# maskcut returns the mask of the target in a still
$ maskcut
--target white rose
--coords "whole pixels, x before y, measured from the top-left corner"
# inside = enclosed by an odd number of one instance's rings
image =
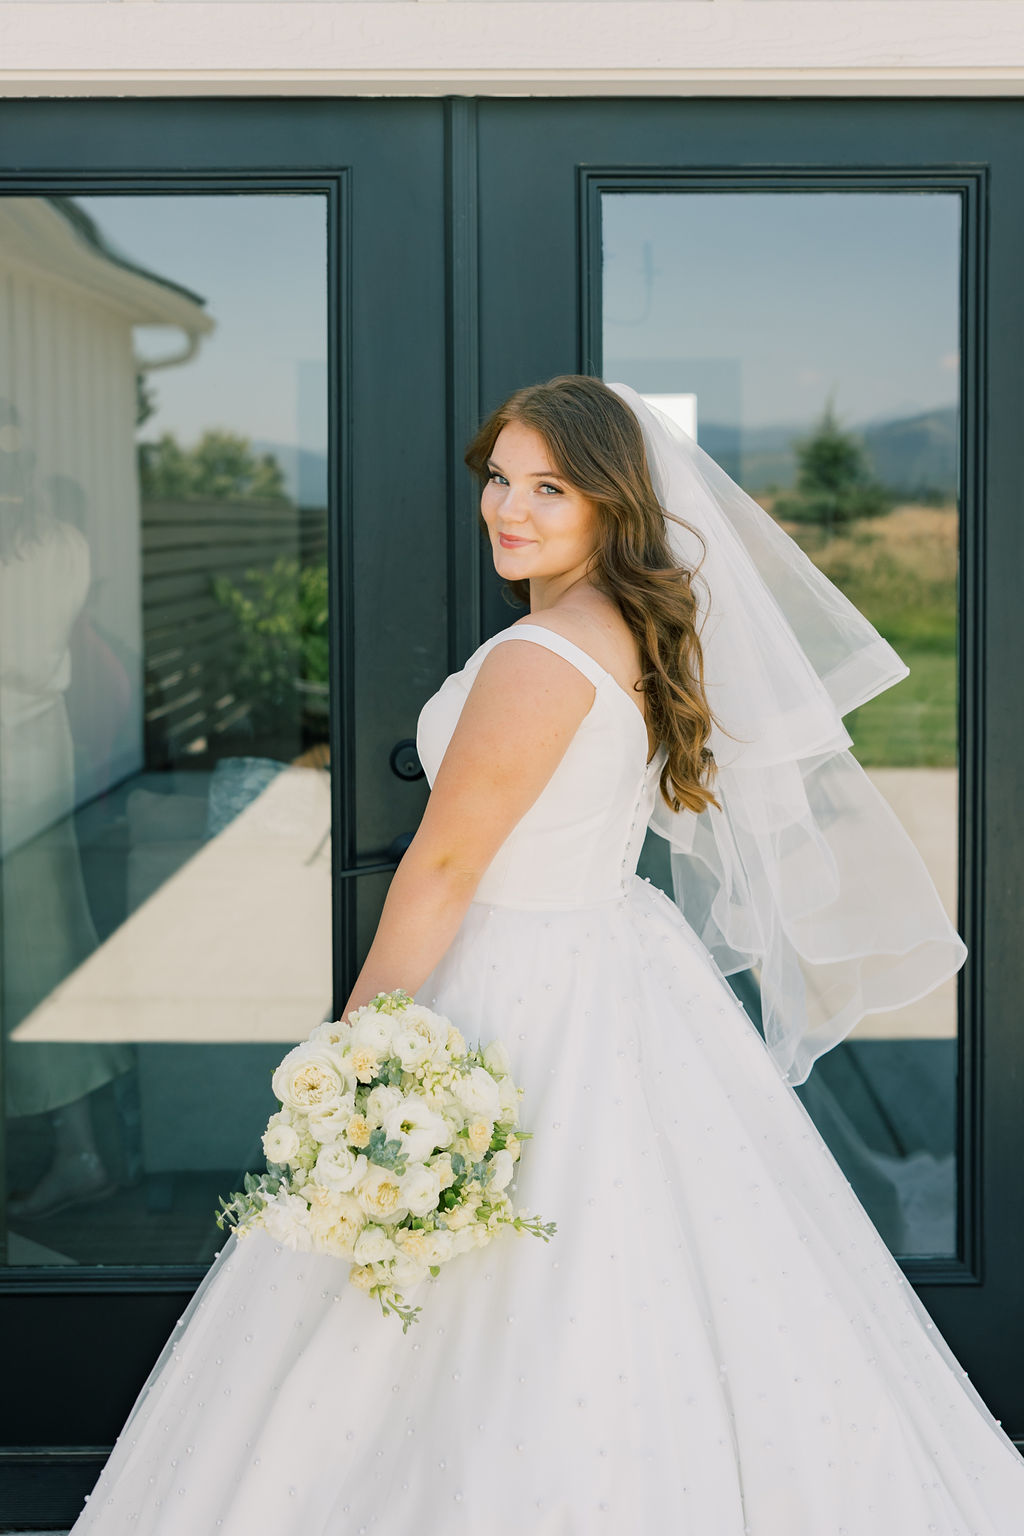
[[[498,1099],[501,1113],[500,1118],[505,1121],[514,1124],[519,1124],[519,1109],[520,1097],[518,1089],[510,1077],[505,1077],[498,1084]]]
[[[359,1233],[354,1246],[353,1258],[359,1264],[369,1264],[392,1258],[397,1251],[395,1244],[381,1227],[370,1223]]]
[[[482,1053],[484,1063],[489,1070],[500,1077],[509,1073],[512,1065],[506,1048],[502,1041],[496,1040],[490,1043]]]
[[[498,1084],[485,1068],[476,1065],[467,1073],[457,1075],[452,1085],[452,1093],[459,1103],[469,1112],[492,1120],[496,1119],[500,1104]]]
[[[308,1209],[304,1198],[279,1190],[276,1196],[260,1211],[259,1222],[274,1240],[295,1251],[305,1252],[310,1251],[313,1245],[308,1223]]]
[[[338,1054],[330,1045],[313,1045],[303,1042],[287,1053],[274,1072],[272,1079],[272,1089],[278,1099],[290,1108],[306,1113],[323,1112],[335,1106],[341,1098],[346,1086],[344,1069]]]
[[[375,1221],[390,1222],[401,1220],[407,1212],[397,1178],[392,1171],[372,1163],[353,1190],[365,1214]]]
[[[436,1208],[441,1191],[440,1175],[438,1171],[418,1163],[413,1165],[401,1179],[400,1184],[402,1198],[412,1215],[423,1216]]]
[[[455,1241],[455,1234],[439,1229],[429,1232],[428,1254],[430,1264],[442,1264],[453,1256]]]
[[[445,1214],[445,1225],[450,1232],[457,1232],[467,1227],[476,1220],[476,1204],[458,1204]]]
[[[347,1091],[334,1106],[322,1112],[311,1113],[309,1117],[309,1130],[319,1143],[328,1143],[333,1142],[344,1136],[348,1123],[355,1111],[355,1095]]]
[[[262,1138],[263,1151],[268,1162],[283,1165],[298,1154],[301,1143],[300,1136],[293,1126],[271,1120]]]
[[[351,1191],[365,1173],[366,1161],[341,1141],[322,1146],[313,1169],[313,1179],[327,1188],[339,1191]]]
[[[506,1150],[499,1150],[491,1157],[489,1187],[498,1190],[504,1189],[512,1177],[514,1169],[514,1160],[511,1153]]]
[[[401,1149],[411,1162],[420,1162],[437,1148],[446,1145],[451,1136],[450,1128],[444,1118],[436,1113],[422,1097],[416,1094],[408,1094],[392,1109],[387,1112],[382,1122],[388,1140],[398,1138],[401,1143]]]
[[[428,1165],[438,1174],[440,1190],[448,1189],[455,1181],[450,1152],[440,1153],[433,1157]]]
[[[309,1224],[317,1249],[339,1256],[351,1258],[356,1240],[365,1223],[365,1214],[353,1195],[329,1190],[319,1185],[312,1185],[307,1188],[311,1204]]]
[[[396,1289],[404,1296],[428,1277],[430,1267],[399,1251],[391,1263],[391,1280]]]

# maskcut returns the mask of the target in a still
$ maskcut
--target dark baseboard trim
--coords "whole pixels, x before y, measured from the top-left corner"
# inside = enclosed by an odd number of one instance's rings
[[[110,1453],[110,1447],[0,1447],[0,1532],[66,1532],[73,1524]]]

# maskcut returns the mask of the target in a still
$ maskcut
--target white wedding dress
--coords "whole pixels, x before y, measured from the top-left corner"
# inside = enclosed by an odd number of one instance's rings
[[[432,783],[478,665],[496,642],[529,638],[559,653],[595,683],[595,700],[552,778],[489,865],[455,939],[416,997],[451,1017],[472,1040],[504,1039],[523,1092],[522,1125],[533,1133],[517,1166],[516,1204],[558,1225],[550,1241],[506,1230],[488,1248],[461,1254],[411,1294],[424,1310],[407,1332],[348,1280],[343,1260],[284,1249],[262,1231],[226,1240],[156,1364],[73,1531],[84,1536],[670,1536],[1019,1536],[1024,1529],[1024,1460],[991,1415],[886,1248],[795,1093],[674,903],[635,873],[665,751],[646,765],[647,731],[636,703],[589,655],[543,627],[517,625],[492,638],[426,703],[419,721],[419,754]]]

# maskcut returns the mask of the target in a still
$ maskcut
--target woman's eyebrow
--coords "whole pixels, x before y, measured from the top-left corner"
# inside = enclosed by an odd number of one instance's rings
[[[555,480],[553,479],[564,480],[564,477],[555,471],[545,470],[546,471],[534,472],[529,476],[533,478]],[[487,461],[487,468],[503,474],[505,473],[493,458]]]

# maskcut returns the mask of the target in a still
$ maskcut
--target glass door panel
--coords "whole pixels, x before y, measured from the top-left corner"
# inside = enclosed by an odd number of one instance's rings
[[[0,851],[2,855],[2,1058],[5,1122],[5,1263],[15,1266],[204,1264],[224,1240],[212,1217],[218,1196],[261,1159],[259,1136],[273,1102],[268,1075],[284,1050],[332,1008],[331,834],[328,729],[327,406],[327,224],[320,193],[0,197]]]
[[[910,677],[847,717],[856,755],[914,838],[954,921],[957,915],[958,823],[957,599],[959,550],[960,196],[950,192],[680,192],[605,191],[601,196],[603,377],[629,383],[671,414],[768,510],[892,643],[910,667]],[[868,1015],[815,1069],[799,1093],[891,1249],[902,1257],[957,1253],[957,986],[955,980],[897,1013]],[[651,877],[670,884],[662,843],[652,836],[645,855]],[[751,976],[731,978],[745,1001],[757,1001]]]

